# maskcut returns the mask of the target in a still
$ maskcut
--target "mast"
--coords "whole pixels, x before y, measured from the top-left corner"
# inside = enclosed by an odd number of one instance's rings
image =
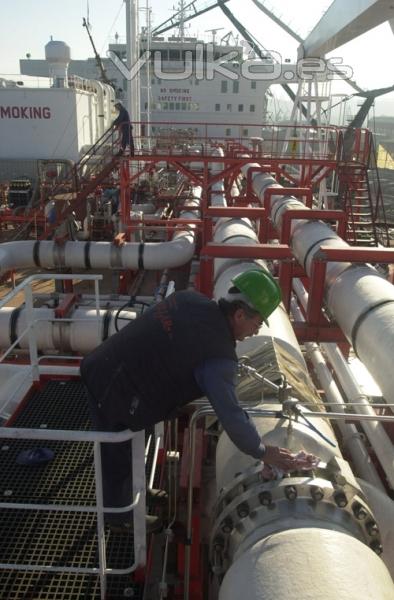
[[[139,11],[138,0],[125,0],[126,8],[126,36],[127,62],[129,69],[138,61],[139,55],[139,40],[138,13]],[[134,77],[127,82],[127,108],[130,115],[130,119],[133,123],[135,139],[138,145],[140,138],[140,78],[139,70]]]

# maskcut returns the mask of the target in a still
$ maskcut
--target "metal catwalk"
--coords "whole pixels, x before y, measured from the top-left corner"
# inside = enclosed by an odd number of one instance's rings
[[[0,440],[0,494],[3,498],[14,502],[92,505],[95,501],[93,459],[93,449],[89,443],[56,441],[45,442],[22,440]],[[0,562],[35,565],[40,564],[69,567],[97,567],[98,561],[96,515],[78,512],[0,509]],[[28,399],[22,406],[11,423],[13,427],[88,430],[90,426],[87,401],[82,383],[76,380],[45,381]],[[31,571],[14,571],[0,570],[0,600],[60,600],[64,599],[93,600],[100,598],[100,583],[98,575]],[[133,545],[132,535],[116,535],[106,530],[108,568],[126,568],[133,560]],[[113,600],[125,597],[141,598],[142,593],[141,587],[132,583],[130,576],[108,576],[107,598]],[[43,446],[53,449],[55,456],[51,462],[37,466],[17,465],[16,458],[22,450]]]

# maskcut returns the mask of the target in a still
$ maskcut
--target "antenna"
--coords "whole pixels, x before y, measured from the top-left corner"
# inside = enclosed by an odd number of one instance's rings
[[[174,6],[173,9],[174,11],[178,11],[177,13],[179,16],[179,20],[178,24],[179,34],[181,41],[184,41],[185,35],[185,22],[187,19],[187,14],[190,10],[190,8],[188,4],[187,6],[185,0],[180,0],[177,7]]]
[[[219,28],[214,28],[207,30],[204,31],[207,32],[211,32],[212,34],[212,42],[213,46],[215,44],[215,40],[216,34],[217,32],[224,29],[225,28],[221,27]]]

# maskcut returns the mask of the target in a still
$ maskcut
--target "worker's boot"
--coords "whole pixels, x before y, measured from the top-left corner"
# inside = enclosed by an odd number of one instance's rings
[[[146,534],[159,533],[163,528],[163,523],[160,517],[153,515],[145,515],[146,530]],[[133,529],[133,520],[131,519],[123,522],[115,523],[109,523],[109,528],[112,533],[117,534],[128,534],[132,533]]]
[[[147,488],[146,493],[146,502],[148,506],[152,508],[155,507],[166,506],[168,503],[168,495],[166,491],[161,489]]]

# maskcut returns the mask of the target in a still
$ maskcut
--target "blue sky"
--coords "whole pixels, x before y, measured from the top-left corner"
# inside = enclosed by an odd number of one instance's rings
[[[93,54],[85,31],[82,27],[82,19],[87,13],[87,0],[15,0],[7,2],[3,0],[0,12],[3,26],[0,41],[0,74],[19,73],[19,59],[30,53],[33,58],[43,58],[45,44],[50,38],[63,40],[71,47],[72,57],[82,59]],[[352,67],[357,83],[367,89],[389,86],[394,83],[394,75],[390,60],[394,53],[394,37],[388,22],[337,50],[330,55],[342,57],[344,63]],[[298,44],[267,17],[249,0],[230,0],[228,6],[242,23],[260,40],[267,49],[277,51],[285,58],[295,59]],[[93,36],[98,50],[104,55],[108,43],[117,32],[123,38],[125,34],[124,0],[89,0],[89,13]],[[330,0],[270,0],[264,3],[269,7],[275,6],[275,12],[304,38],[330,4]],[[192,22],[191,34],[207,35],[206,30],[216,27],[224,27],[218,33],[218,38],[234,28],[218,8]],[[174,3],[151,0],[154,26],[171,16]],[[394,114],[394,93],[379,101],[376,113]],[[140,21],[144,23],[146,10],[141,10]],[[346,85],[342,91],[352,91]],[[145,1],[141,0],[141,7],[145,8]],[[199,7],[205,3],[197,0]]]

